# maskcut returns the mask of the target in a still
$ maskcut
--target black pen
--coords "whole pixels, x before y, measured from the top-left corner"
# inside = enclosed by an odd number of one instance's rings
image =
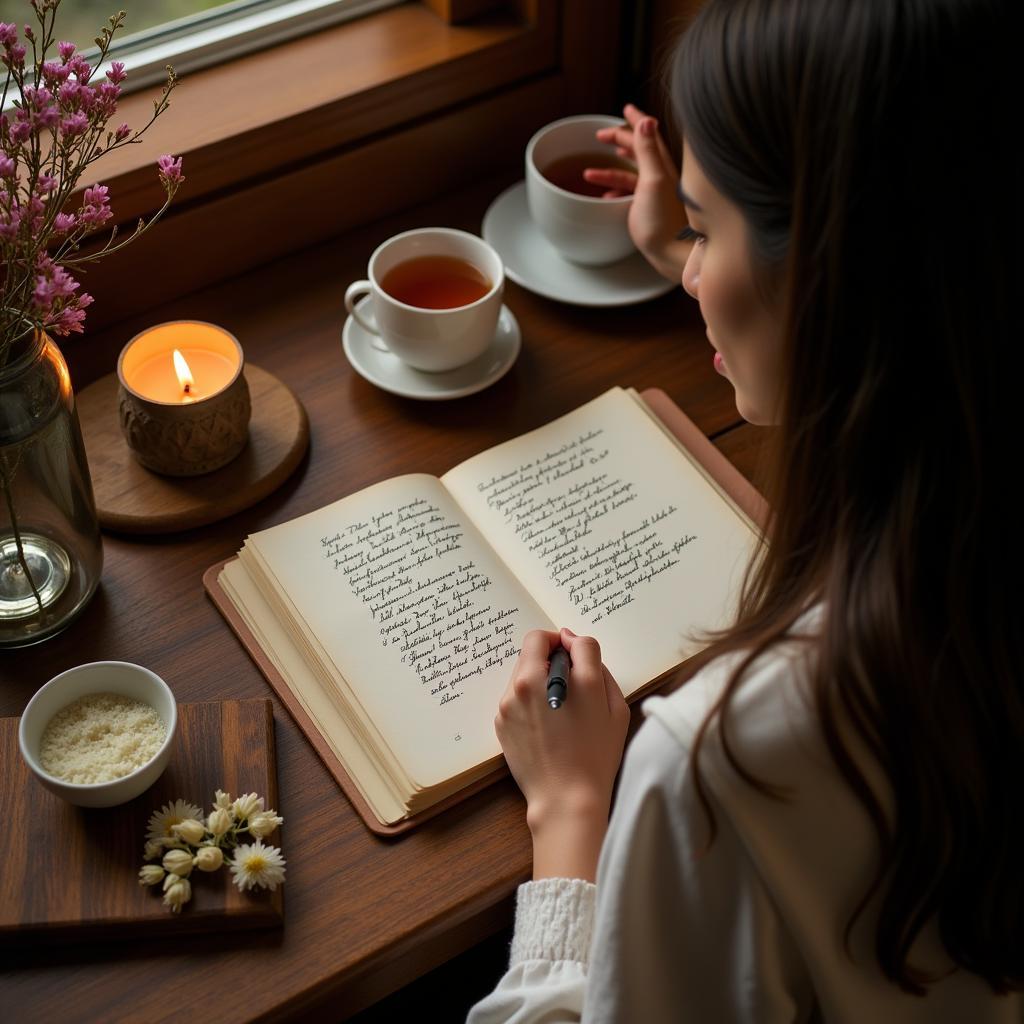
[[[553,709],[558,709],[565,700],[567,696],[570,661],[568,652],[560,644],[552,653],[550,657],[546,691],[548,705]]]

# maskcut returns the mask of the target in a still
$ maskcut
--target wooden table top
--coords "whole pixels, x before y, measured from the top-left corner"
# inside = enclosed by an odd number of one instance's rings
[[[511,180],[495,180],[460,195],[412,210],[179,300],[92,337],[64,346],[78,389],[112,370],[121,346],[145,325],[190,317],[224,325],[240,339],[248,359],[276,375],[300,397],[310,415],[311,451],[290,479],[268,499],[222,522],[189,532],[155,537],[104,536],[105,562],[100,588],[83,614],[62,634],[38,646],[0,653],[0,715],[18,715],[44,681],[76,663],[112,659],[141,663],[164,677],[180,702],[274,696],[203,590],[200,576],[209,565],[236,552],[247,534],[307,512],[389,476],[415,471],[440,474],[475,453],[545,423],[615,385],[663,388],[745,473],[753,479],[762,433],[738,419],[731,386],[715,373],[699,310],[680,289],[641,306],[613,309],[575,308],[538,297],[509,282],[505,299],[523,328],[523,353],[506,377],[480,394],[450,402],[416,402],[379,391],[350,368],[341,348],[345,285],[365,276],[367,257],[381,240],[407,228],[443,224],[478,232],[487,203]],[[10,952],[0,974],[0,989],[6,1020],[56,1020],[71,1007],[81,1021],[180,1021],[183,1011],[218,1020],[342,1019],[468,948],[510,921],[515,887],[530,875],[530,846],[521,796],[509,778],[397,840],[381,840],[366,829],[281,704],[274,697],[279,791],[288,861],[283,930]]]

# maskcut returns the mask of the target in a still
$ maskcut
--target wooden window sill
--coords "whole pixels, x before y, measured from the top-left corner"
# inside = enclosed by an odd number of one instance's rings
[[[127,223],[155,208],[162,199],[155,172],[156,159],[165,152],[184,157],[186,181],[175,202],[175,209],[320,157],[414,119],[551,67],[556,59],[551,4],[538,4],[540,17],[531,20],[510,12],[487,14],[470,25],[450,25],[419,3],[408,3],[186,76],[173,94],[171,107],[153,126],[140,144],[120,150],[99,165],[101,179],[110,186],[118,218]],[[154,89],[127,96],[119,106],[118,119],[138,127],[151,116]]]

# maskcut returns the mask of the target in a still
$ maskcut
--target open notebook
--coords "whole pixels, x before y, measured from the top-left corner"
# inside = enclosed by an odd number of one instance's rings
[[[204,578],[208,591],[372,830],[386,834],[404,830],[496,778],[505,768],[493,728],[494,715],[525,631],[562,626],[599,637],[605,662],[629,700],[639,697],[700,649],[699,633],[730,622],[744,570],[760,540],[765,506],[755,491],[663,393],[614,389],[552,423],[474,456],[439,478],[418,474],[395,477],[247,538],[238,556],[211,568]]]

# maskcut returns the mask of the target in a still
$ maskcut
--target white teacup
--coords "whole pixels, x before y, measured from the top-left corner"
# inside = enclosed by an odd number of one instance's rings
[[[593,266],[611,264],[634,254],[636,250],[628,231],[627,220],[632,200],[632,195],[609,199],[589,197],[563,189],[547,179],[541,170],[560,158],[571,155],[607,151],[610,157],[617,157],[616,146],[599,142],[594,135],[599,128],[620,126],[625,123],[619,118],[600,115],[579,115],[555,121],[536,132],[528,144],[525,157],[527,199],[532,219],[547,239],[565,259],[578,264]]]
[[[465,364],[480,356],[493,341],[501,308],[504,283],[503,265],[496,251],[479,237],[459,230],[446,228],[421,228],[399,234],[382,243],[370,257],[367,279],[354,282],[346,289],[345,304],[348,312],[373,337],[372,342],[378,349],[391,352],[410,366],[427,372],[443,372]],[[464,305],[442,308],[411,305],[397,299],[383,289],[382,281],[393,268],[410,260],[431,256],[453,257],[470,263],[490,284],[489,290],[476,300]],[[366,308],[357,309],[357,300],[365,293],[371,294],[372,317],[368,318]]]

